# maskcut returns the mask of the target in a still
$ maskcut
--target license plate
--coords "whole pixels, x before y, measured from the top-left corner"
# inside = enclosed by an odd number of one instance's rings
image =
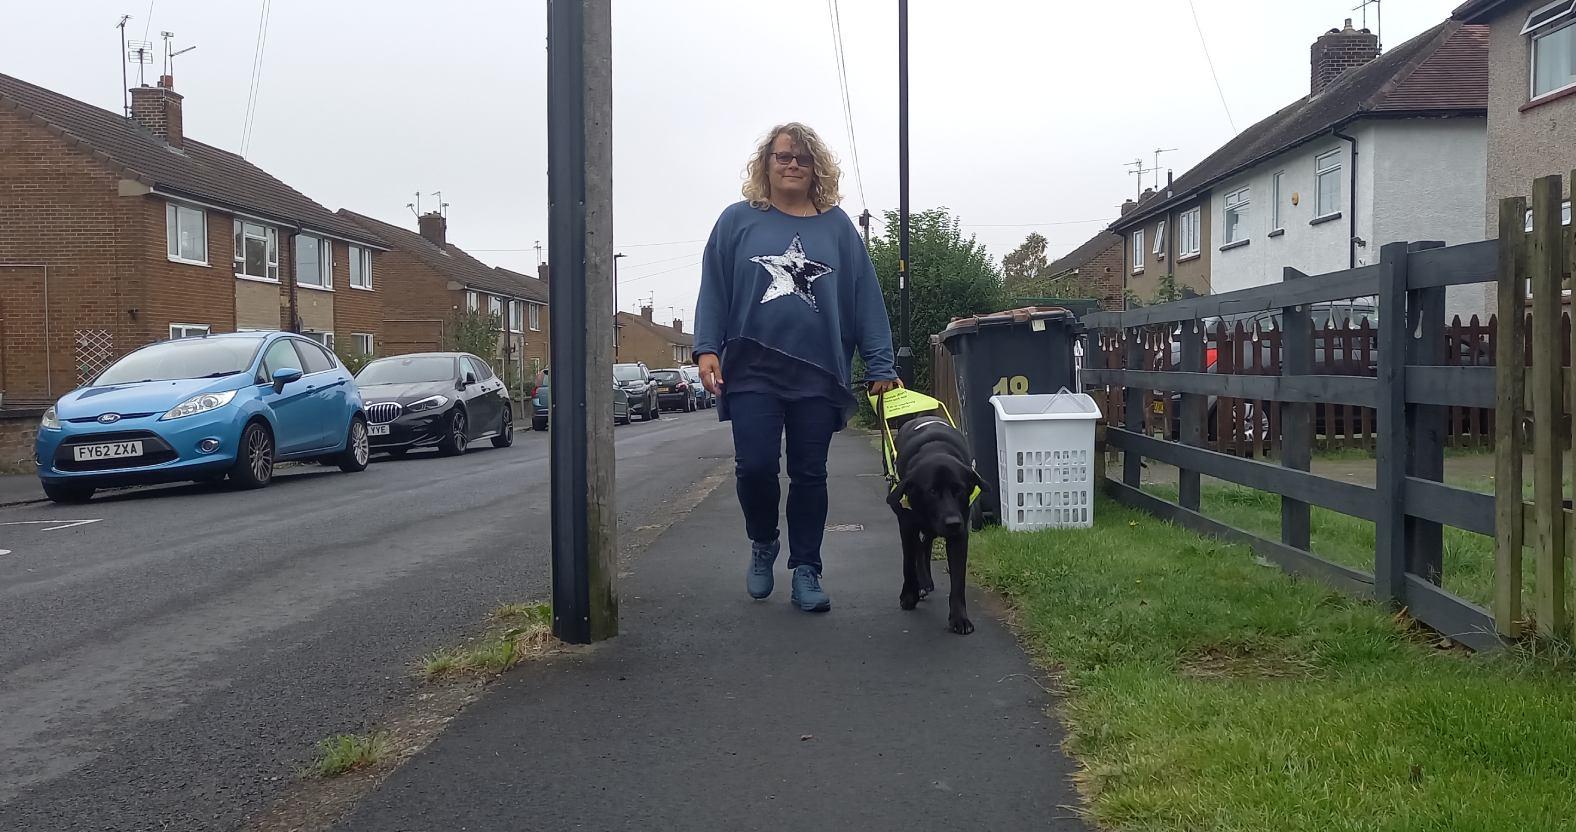
[[[666,386],[660,387],[660,392],[667,393],[674,392],[674,388]]]
[[[73,451],[74,461],[88,461],[141,456],[143,452],[143,443],[139,440],[74,446]]]
[[[385,424],[381,425],[370,425],[368,428],[368,432],[369,436],[386,436],[390,434],[390,426]]]
[[[1164,415],[1165,411],[1165,401],[1156,401],[1152,402],[1152,411],[1156,414]]]

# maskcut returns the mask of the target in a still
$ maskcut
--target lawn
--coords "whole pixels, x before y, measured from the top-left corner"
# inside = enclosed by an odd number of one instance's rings
[[[1021,635],[1038,660],[1058,671],[1067,691],[1064,712],[1072,751],[1085,767],[1081,783],[1094,821],[1116,830],[1328,832],[1332,830],[1448,830],[1452,832],[1568,829],[1576,812],[1576,674],[1565,651],[1533,658],[1519,651],[1490,656],[1440,649],[1383,608],[1257,564],[1248,549],[1192,534],[1103,499],[1095,529],[1021,534],[992,529],[975,538],[972,576],[1010,598]],[[1214,492],[1209,507],[1240,512],[1241,525],[1251,525],[1263,510],[1231,493]],[[1343,535],[1339,526],[1323,530],[1332,543]]]

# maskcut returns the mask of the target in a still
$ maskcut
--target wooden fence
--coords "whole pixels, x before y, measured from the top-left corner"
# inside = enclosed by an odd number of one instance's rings
[[[1522,633],[1522,543],[1531,543],[1537,570],[1533,618],[1540,633],[1571,636],[1565,573],[1569,512],[1564,503],[1561,452],[1536,454],[1532,505],[1524,505],[1522,421],[1530,385],[1534,448],[1563,448],[1571,428],[1564,419],[1565,355],[1572,339],[1561,315],[1562,281],[1576,250],[1560,220],[1561,179],[1557,176],[1536,180],[1532,200],[1533,232],[1525,233],[1526,199],[1505,199],[1500,206],[1499,239],[1445,248],[1436,242],[1384,245],[1378,264],[1312,277],[1287,268],[1282,283],[1122,312],[1098,313],[1083,318],[1087,327],[1111,332],[1090,338],[1085,383],[1120,388],[1122,408],[1105,432],[1108,445],[1123,452],[1121,480],[1104,480],[1109,495],[1185,526],[1244,543],[1285,569],[1402,606],[1427,625],[1474,648],[1488,649]],[[1377,357],[1373,376],[1319,372],[1308,304],[1377,296],[1380,320],[1372,345]],[[1310,474],[1317,405],[1372,409],[1378,483],[1373,488]],[[1280,308],[1277,373],[1205,373],[1206,338],[1199,319]],[[1206,407],[1210,397],[1272,403],[1280,445],[1278,465],[1206,448]],[[1494,410],[1495,494],[1484,494],[1443,485],[1445,436],[1451,431],[1452,409]],[[1492,326],[1495,365],[1452,360],[1443,309],[1448,286],[1496,283],[1499,313]],[[1200,514],[1201,474],[1282,495],[1281,540],[1263,538]],[[1442,589],[1444,525],[1496,538],[1493,612]],[[1333,563],[1310,552],[1310,507],[1316,505],[1377,524],[1372,573]],[[1169,463],[1179,469],[1178,502],[1165,501],[1139,489],[1143,458]],[[1146,363],[1146,330],[1180,324],[1177,366],[1156,370]],[[1153,390],[1177,391],[1178,441],[1149,435]]]

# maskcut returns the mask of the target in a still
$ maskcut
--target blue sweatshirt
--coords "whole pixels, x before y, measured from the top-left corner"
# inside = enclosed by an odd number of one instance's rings
[[[844,421],[856,406],[851,392],[852,356],[857,348],[866,365],[866,380],[896,379],[889,320],[874,268],[851,219],[838,207],[810,217],[793,217],[771,207],[764,211],[741,201],[725,209],[714,227],[703,256],[701,284],[696,310],[694,354],[724,355],[729,344],[744,340],[830,375],[841,392]],[[726,394],[719,415],[727,420]]]

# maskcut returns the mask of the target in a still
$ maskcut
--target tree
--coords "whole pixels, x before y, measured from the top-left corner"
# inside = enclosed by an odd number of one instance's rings
[[[1019,247],[1002,259],[1002,271],[1005,284],[1009,291],[1019,295],[1028,296],[1027,288],[1037,286],[1048,277],[1049,262],[1046,256],[1047,240],[1037,232],[1031,232]]]
[[[452,316],[446,336],[446,348],[451,351],[469,353],[490,360],[497,349],[501,320],[498,314],[483,312],[479,310],[457,310]]]
[[[959,221],[943,207],[910,214],[910,273],[911,347],[915,356],[914,386],[921,390],[932,390],[930,336],[941,332],[953,318],[1001,310],[1007,301],[1001,275],[982,245],[972,236],[964,238]],[[884,234],[871,239],[871,252],[891,320],[895,347],[901,347],[898,277],[899,253],[899,218],[896,211],[886,211]]]

